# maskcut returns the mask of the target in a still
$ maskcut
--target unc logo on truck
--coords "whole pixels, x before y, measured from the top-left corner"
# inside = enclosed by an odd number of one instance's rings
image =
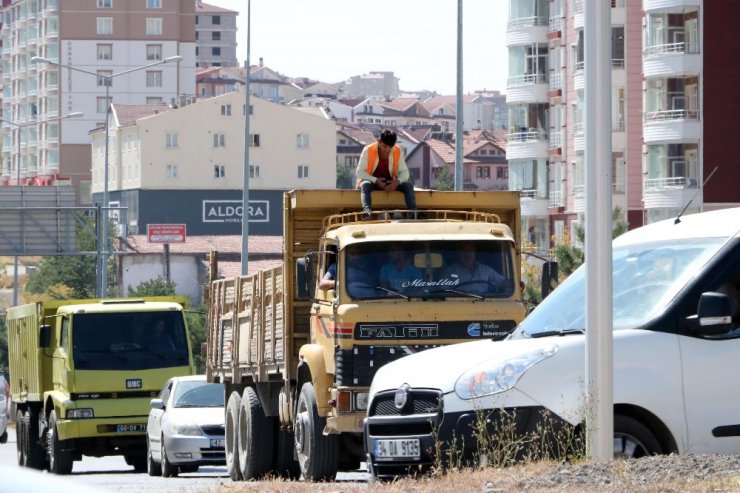
[[[142,387],[142,380],[140,379],[127,379],[126,382],[126,389],[141,389]]]

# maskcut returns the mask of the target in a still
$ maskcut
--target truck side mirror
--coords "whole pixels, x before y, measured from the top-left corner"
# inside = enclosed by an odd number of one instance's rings
[[[701,335],[712,336],[722,335],[728,333],[732,327],[731,307],[729,297],[725,294],[714,292],[706,292],[701,295],[698,305],[697,314],[698,315],[687,317],[690,327]]]
[[[39,347],[41,348],[48,349],[51,344],[51,326],[47,324],[40,326],[39,331]]]
[[[553,291],[557,287],[559,280],[558,263],[555,261],[545,261],[542,265],[542,273],[541,278],[542,282],[541,287],[542,300]]]
[[[314,283],[313,274],[313,256],[310,251],[305,257],[297,260],[296,265],[296,288],[297,298],[302,300],[311,299],[310,293],[311,289]]]

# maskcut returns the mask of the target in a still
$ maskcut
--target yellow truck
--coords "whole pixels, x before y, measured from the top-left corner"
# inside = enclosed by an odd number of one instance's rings
[[[245,276],[216,280],[217,262],[211,261],[211,279],[207,292],[206,379],[226,384],[225,443],[229,477],[247,480],[269,474],[318,480],[333,479],[338,470],[356,470],[364,459],[362,436],[369,386],[376,370],[390,361],[427,348],[477,339],[502,339],[526,316],[521,291],[520,206],[519,193],[504,191],[468,192],[416,191],[418,211],[401,211],[403,196],[397,193],[374,192],[372,218],[362,218],[358,191],[343,190],[296,190],[284,193],[284,257],[282,265]]]
[[[169,377],[194,373],[187,327],[183,313],[186,297],[153,297],[144,299],[97,299],[42,301],[13,307],[7,310],[6,321],[8,336],[10,395],[16,406],[17,457],[19,465],[36,469],[46,469],[57,474],[70,474],[74,462],[84,455],[97,457],[120,455],[138,471],[145,471],[147,455],[145,434],[151,399],[156,397]],[[165,335],[173,343],[167,351],[158,346],[152,328],[161,319],[165,324]]]

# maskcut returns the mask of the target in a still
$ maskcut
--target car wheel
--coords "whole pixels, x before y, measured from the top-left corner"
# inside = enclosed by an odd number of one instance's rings
[[[162,474],[161,465],[154,461],[152,454],[151,445],[150,441],[147,437],[147,472],[149,476],[159,476]]]
[[[240,481],[242,477],[238,461],[237,427],[239,420],[239,412],[241,404],[241,395],[235,391],[230,395],[227,403],[225,421],[225,451],[226,465],[229,476],[232,481]]]
[[[0,436],[0,444],[4,444],[7,443],[8,435],[7,431],[6,431],[1,435]]]
[[[166,454],[165,441],[164,437],[162,435],[161,444],[161,467],[162,477],[176,477],[178,474],[178,468],[169,461]]]
[[[339,447],[337,435],[322,435],[327,420],[319,416],[316,401],[316,395],[311,383],[305,383],[301,389],[294,422],[295,445],[300,469],[307,481],[330,481],[335,478],[338,466],[338,451]]]
[[[614,458],[638,458],[650,455],[662,454],[662,448],[659,442],[653,433],[644,425],[635,419],[627,416],[614,415]]]
[[[265,416],[263,407],[255,390],[251,387],[246,387],[242,395],[238,425],[238,446],[240,471],[243,479],[248,480],[256,479],[269,473],[272,464],[273,440],[272,434],[273,426],[270,418]]]
[[[63,450],[56,428],[56,424],[57,420],[55,411],[51,411],[48,422],[47,445],[49,460],[49,471],[55,474],[66,475],[71,473],[73,466],[73,457],[71,452]]]

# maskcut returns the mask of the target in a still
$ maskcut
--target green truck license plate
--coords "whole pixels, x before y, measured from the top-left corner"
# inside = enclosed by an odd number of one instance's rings
[[[120,424],[116,426],[116,432],[122,433],[125,432],[142,432],[146,431],[146,424]]]
[[[374,446],[375,457],[379,460],[410,459],[420,459],[420,443],[419,439],[376,439]]]

